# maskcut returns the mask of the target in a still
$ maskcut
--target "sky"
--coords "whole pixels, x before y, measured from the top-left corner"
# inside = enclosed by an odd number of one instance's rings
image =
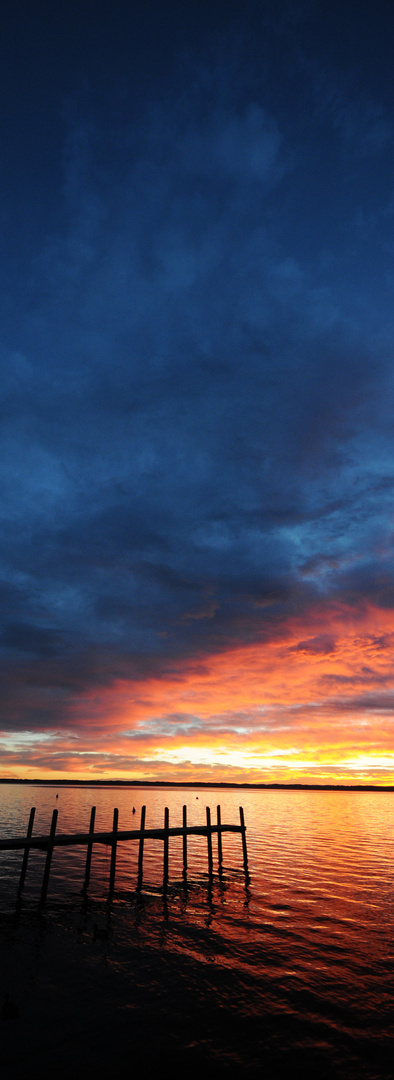
[[[0,257],[1,517],[0,544],[0,777],[299,783],[394,784],[394,458],[394,86],[392,66],[393,0],[164,0],[0,0]]]

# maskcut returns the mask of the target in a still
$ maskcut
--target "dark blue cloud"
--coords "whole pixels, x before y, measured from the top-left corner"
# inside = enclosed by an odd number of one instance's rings
[[[282,620],[324,598],[392,605],[391,509],[392,279],[392,217],[393,120],[385,80],[380,78],[378,56],[364,78],[365,46],[371,20],[364,11],[350,61],[332,47],[342,23],[338,4],[335,21],[316,4],[192,5],[187,19],[182,5],[143,5],[120,4],[99,6],[89,46],[90,22],[79,5],[59,7],[43,37],[39,33],[49,5],[39,3],[35,16],[23,5],[28,40],[37,46],[37,77],[31,88],[7,69],[11,104],[2,192],[4,229],[1,393],[2,577],[2,645],[6,665],[47,662],[55,686],[96,683],[103,655],[105,674],[142,671],[170,656],[199,655],[276,632]],[[18,57],[23,54],[22,32],[10,16],[8,30]],[[378,6],[382,38],[391,20],[385,5]],[[328,645],[324,634],[313,637],[312,650]]]

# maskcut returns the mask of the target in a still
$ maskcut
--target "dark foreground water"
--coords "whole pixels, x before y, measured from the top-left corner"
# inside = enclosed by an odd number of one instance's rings
[[[17,905],[15,897],[22,854],[1,854],[0,937],[1,949],[0,1004],[6,992],[19,1013],[0,1019],[0,1075],[3,1080],[34,1077],[85,1078],[172,1076],[331,1077],[362,1079],[393,1077],[394,794],[384,793],[152,789],[61,789],[52,788],[0,786],[0,835],[25,834],[30,806],[37,806],[35,833],[47,833],[54,806],[59,810],[58,831],[88,831],[91,805],[97,805],[96,829],[111,829],[113,806],[119,806],[119,829],[138,827],[142,803],[147,807],[146,827],[162,826],[165,805],[170,809],[170,825],[182,824],[182,804],[187,803],[189,824],[205,823],[205,806],[222,806],[222,822],[237,823],[242,802],[247,828],[250,883],[245,886],[240,836],[223,836],[224,874],[209,889],[205,840],[190,841],[188,889],[182,884],[182,841],[170,840],[170,885],[165,902],[161,890],[163,846],[159,841],[146,841],[143,892],[136,894],[138,844],[119,845],[115,894],[108,904],[110,850],[101,845],[94,849],[89,896],[82,897],[85,849],[55,849],[47,902],[42,910],[38,905],[45,855],[32,851],[22,901]]]

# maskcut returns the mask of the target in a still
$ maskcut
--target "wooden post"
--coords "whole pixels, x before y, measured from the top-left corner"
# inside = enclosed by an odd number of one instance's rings
[[[163,868],[163,889],[164,893],[166,892],[168,883],[168,857],[169,835],[168,831],[169,829],[169,811],[166,806],[164,814],[164,845]]]
[[[24,851],[22,864],[19,885],[18,889],[18,893],[21,893],[24,883],[26,872],[29,853],[30,849],[29,845],[26,845]],[[31,808],[27,832],[26,839],[27,841],[31,838],[33,827],[35,812],[35,807]]]
[[[48,840],[47,854],[41,893],[41,902],[45,901],[48,886],[54,842],[58,813],[57,808],[53,812],[50,833]]]
[[[187,831],[186,833],[187,825],[187,808],[185,804],[183,807],[183,827],[184,831],[183,836],[183,877],[186,882],[187,876]]]
[[[88,842],[87,851],[85,871],[85,876],[83,888],[83,891],[86,892],[88,888],[90,877],[91,858],[92,854],[93,840]],[[91,810],[89,833],[93,836],[94,830],[96,808],[94,805]]]
[[[138,870],[138,881],[137,888],[139,892],[142,886],[143,864],[143,853],[144,839],[141,835],[139,845]],[[142,834],[145,826],[145,821],[146,807],[142,806],[141,811],[141,815],[140,830]]]
[[[222,844],[221,821],[221,808],[219,804],[217,807],[217,814],[218,836],[218,864],[219,876],[222,877],[222,863],[223,859],[222,852]]]
[[[113,820],[112,847],[111,853],[110,876],[109,890],[111,895],[113,893],[115,880],[116,857],[118,822],[118,809],[114,807]]]
[[[208,868],[209,878],[212,879],[213,873],[212,845],[211,820],[210,808],[206,807],[207,833],[208,862]]]
[[[248,864],[247,852],[246,839],[246,830],[244,820],[244,814],[243,809],[241,806],[239,809],[240,814],[241,830],[243,853],[243,857],[245,877],[247,882],[249,881]]]

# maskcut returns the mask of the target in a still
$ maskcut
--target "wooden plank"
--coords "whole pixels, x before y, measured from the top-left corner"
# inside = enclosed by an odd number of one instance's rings
[[[94,805],[91,810],[90,825],[89,832],[89,836],[93,838],[87,842],[87,852],[85,870],[85,876],[83,888],[83,891],[86,892],[88,888],[90,879],[90,874],[93,840],[94,829],[96,809]]]
[[[0,850],[18,850],[23,849],[27,846],[31,848],[46,849],[48,845],[49,837],[45,836],[34,836],[28,841],[26,837],[5,838],[0,840]],[[117,834],[117,842],[133,839],[163,839],[164,833],[163,827],[146,830],[119,830]],[[60,833],[55,836],[53,846],[87,845],[91,838],[91,833],[64,834]],[[107,845],[112,843],[112,831],[102,831],[94,834],[94,843],[99,843]],[[207,836],[208,831],[206,826],[187,826],[187,835]],[[220,828],[221,832],[243,833],[241,825],[221,824]],[[176,836],[183,836],[185,831],[183,827],[170,827],[168,831],[169,837]],[[218,833],[218,826],[211,823],[210,830],[211,834]]]
[[[32,833],[35,814],[35,807],[31,807],[26,839],[26,844],[24,851],[18,890],[18,894],[22,891],[25,879],[30,848],[29,840],[30,840]]]
[[[53,813],[49,838],[47,840],[47,854],[41,893],[41,902],[45,901],[49,880],[50,872],[55,836],[58,813],[57,809],[54,809]]]

